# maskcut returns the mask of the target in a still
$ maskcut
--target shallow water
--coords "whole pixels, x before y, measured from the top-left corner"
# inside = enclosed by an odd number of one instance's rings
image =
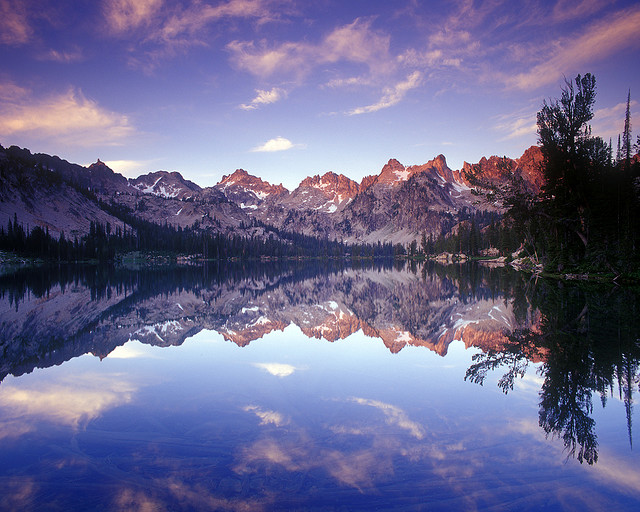
[[[569,286],[533,281],[516,273],[472,267],[336,268],[272,267],[121,270],[88,268],[27,272],[0,278],[0,489],[2,510],[496,510],[637,510],[640,505],[640,462],[632,448],[639,377],[638,297],[634,290]]]

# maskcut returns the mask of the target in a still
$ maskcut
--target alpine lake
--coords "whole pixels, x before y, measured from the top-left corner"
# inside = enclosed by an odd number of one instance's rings
[[[475,264],[449,265],[397,263],[353,266],[316,262],[270,263],[131,268],[85,266],[25,269],[0,276],[0,510],[154,510],[265,510],[579,510],[640,511],[640,460],[636,446],[640,371],[640,293],[636,288],[536,279],[527,274]]]

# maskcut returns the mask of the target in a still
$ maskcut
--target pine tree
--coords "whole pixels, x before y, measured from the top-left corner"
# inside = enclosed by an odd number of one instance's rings
[[[627,100],[625,118],[624,129],[622,137],[622,156],[624,159],[624,167],[628,172],[630,165],[630,160],[632,156],[632,139],[631,132],[630,109],[630,89],[629,91]]]

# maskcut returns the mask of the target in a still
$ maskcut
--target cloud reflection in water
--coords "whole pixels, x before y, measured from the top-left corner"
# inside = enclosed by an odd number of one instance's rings
[[[4,409],[2,416],[2,430],[11,425],[15,417],[21,417],[23,425],[22,433],[28,431],[27,423],[44,420],[72,427],[76,429],[101,415],[107,410],[131,401],[138,387],[122,374],[84,374],[66,378],[40,389],[19,388],[6,383],[0,390],[0,408]]]
[[[291,375],[298,369],[290,364],[277,363],[254,363],[255,367],[262,369],[274,376],[281,377],[286,377]]]

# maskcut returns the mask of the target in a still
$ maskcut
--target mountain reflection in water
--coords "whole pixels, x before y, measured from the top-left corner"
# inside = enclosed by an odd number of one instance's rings
[[[33,271],[0,278],[0,294],[4,304],[0,327],[0,342],[7,356],[0,370],[0,379],[9,374],[18,375],[35,367],[48,366],[89,352],[102,358],[131,339],[155,346],[177,346],[203,329],[213,330],[239,346],[245,346],[273,331],[281,331],[293,323],[307,336],[332,342],[347,337],[360,330],[367,336],[380,339],[393,354],[408,345],[423,346],[444,357],[452,340],[463,340],[466,347],[474,346],[483,350],[498,349],[508,342],[507,334],[516,328],[525,328],[538,324],[537,313],[515,299],[514,295],[523,284],[519,276],[499,270],[475,267],[469,272],[435,266],[418,270],[415,265],[409,270],[381,266],[366,268],[285,267],[277,271],[267,266],[219,268],[183,267],[170,271],[147,269],[131,272],[106,268],[88,267]]]
[[[596,467],[624,488],[586,505],[586,509],[605,503],[632,510],[640,498],[640,465],[625,466],[625,479],[612,469],[617,459],[599,461],[599,421],[606,430],[604,451],[618,454],[621,446],[609,439],[623,424],[628,454],[633,442],[633,394],[640,380],[640,311],[636,290],[536,281],[516,272],[479,266],[402,265],[353,268],[320,264],[237,265],[128,270],[102,267],[65,267],[24,271],[0,277],[0,440],[24,439],[43,428],[22,418],[41,415],[98,443],[101,430],[92,430],[117,410],[137,410],[145,432],[176,443],[167,462],[176,467],[185,462],[187,479],[172,477],[161,481],[173,498],[140,490],[148,484],[143,462],[119,462],[119,470],[136,473],[113,508],[156,506],[170,508],[240,509],[307,508],[340,508],[332,501],[340,495],[347,509],[408,508],[505,507],[532,494],[526,470],[519,482],[497,484],[488,476],[473,483],[474,495],[448,480],[477,464],[507,468],[514,463],[497,444],[492,450],[494,460],[480,463],[468,441],[456,440],[456,430],[471,432],[463,423],[470,412],[444,410],[465,394],[486,401],[488,391],[465,382],[496,384],[515,408],[522,386],[537,385],[539,446],[551,446],[560,438],[565,460]],[[153,347],[176,347],[174,366],[192,348],[186,341],[214,331],[226,343],[254,350],[229,359],[228,368],[245,359],[247,363],[235,376],[221,362],[217,367],[220,388],[195,389],[212,376],[195,371],[182,384],[206,396],[194,411],[213,399],[217,420],[197,412],[182,439],[171,440],[172,423],[182,421],[165,411],[184,406],[165,391],[165,405],[149,411],[136,398],[162,371],[136,367],[115,377],[77,369],[40,388],[26,377],[41,378],[36,369],[62,370],[85,355],[122,360],[148,357]],[[0,491],[15,498],[0,508],[37,507],[40,494],[26,491],[40,476],[20,473],[21,463],[0,463]],[[299,389],[273,388],[264,380],[265,402],[249,395],[257,390],[229,388],[224,399],[225,385],[242,386],[250,367],[275,380],[305,378]],[[341,356],[361,359],[363,373],[357,375],[358,360],[318,360],[324,349],[291,341],[292,329],[322,343],[343,340],[357,348]],[[513,420],[501,425],[499,392],[480,431],[498,429],[536,436],[528,427]],[[209,453],[203,467],[226,467],[211,491],[206,481],[196,481],[195,458],[199,449]],[[555,483],[556,475],[546,481],[548,495],[540,494],[540,502],[557,509],[572,492]],[[206,440],[211,422],[244,432],[231,437],[228,454],[221,441]],[[84,454],[94,471],[128,481],[126,474],[114,475],[102,456]],[[437,383],[439,368],[458,365],[465,360],[454,385]],[[256,434],[237,418],[239,413],[256,418],[261,429],[277,429],[272,437]],[[402,432],[409,442],[373,429],[375,410],[386,426]],[[282,336],[280,361],[263,344],[273,336]],[[429,353],[435,356],[421,372],[434,375],[425,389],[416,373]],[[318,480],[321,468],[340,488],[356,490],[353,497]],[[626,418],[610,418],[608,401],[623,403]],[[71,467],[83,458],[73,448],[67,461],[57,458],[49,463]],[[309,402],[315,411],[302,414],[310,423],[304,428],[293,419]],[[149,471],[169,471],[149,454]],[[309,377],[313,365],[324,368],[324,381]],[[422,407],[430,408],[445,400],[432,414],[417,422]],[[298,478],[285,480],[274,477],[274,467]],[[111,432],[100,443],[116,442],[124,433]],[[248,360],[258,351],[267,351],[271,360]],[[469,355],[447,354],[461,342]],[[332,424],[342,410],[351,422]],[[30,457],[0,448],[0,456]],[[369,447],[357,443],[366,436],[373,438]],[[373,338],[387,355],[369,346]],[[572,477],[569,489],[583,489]],[[598,395],[602,406],[594,408],[593,397]],[[237,395],[247,403],[229,402]],[[440,418],[431,431],[425,425]],[[31,501],[16,497],[26,492]],[[161,392],[150,401],[163,400]],[[207,499],[196,498],[207,490]],[[291,494],[283,503],[282,492]]]

